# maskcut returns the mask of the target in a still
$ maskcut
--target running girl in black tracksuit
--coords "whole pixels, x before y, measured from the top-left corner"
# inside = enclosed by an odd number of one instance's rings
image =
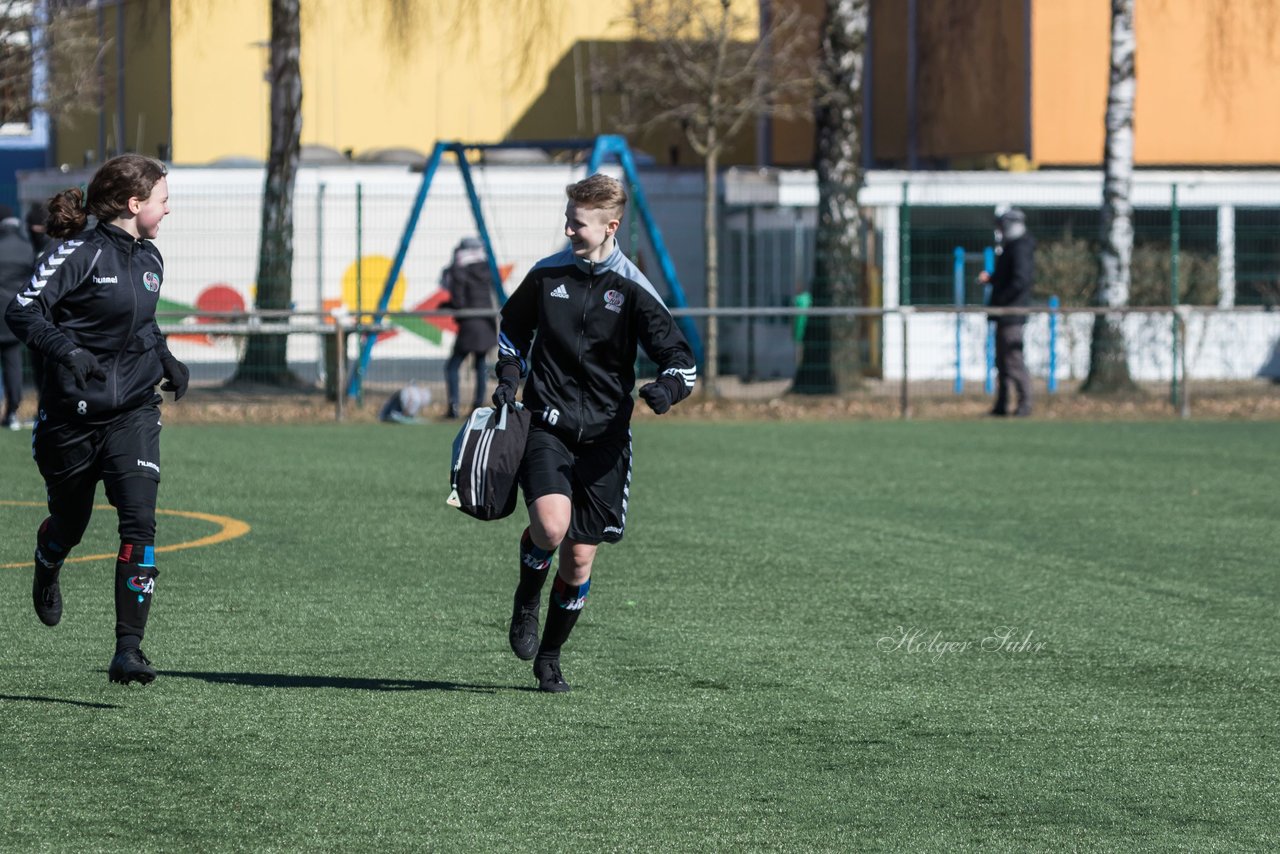
[[[115,573],[116,650],[107,672],[112,682],[147,684],[157,675],[140,649],[158,573],[154,561],[155,511],[159,479],[160,395],[154,390],[157,383],[180,399],[188,385],[188,368],[171,354],[154,318],[164,274],[162,258],[151,242],[169,211],[166,169],[158,160],[131,154],[110,159],[94,175],[85,198],[79,189],[66,190],[49,200],[48,234],[53,238],[29,285],[9,304],[4,315],[13,332],[43,359],[39,412],[32,438],[33,454],[47,488],[49,514],[36,535],[33,598],[37,617],[49,627],[58,624],[63,610],[58,575],[69,551],[79,543],[90,519],[97,482],[103,482],[108,500],[117,509],[120,544]],[[97,227],[86,231],[87,213],[97,217]]]
[[[658,380],[641,387],[639,395],[655,413],[662,414],[692,391],[697,370],[691,349],[651,284],[617,247],[615,236],[628,199],[621,184],[608,176],[596,175],[568,187],[565,230],[572,247],[536,263],[502,309],[497,388],[492,398],[497,406],[514,402],[520,377],[527,376],[522,402],[537,415],[529,434],[519,479],[531,519],[520,545],[521,568],[509,631],[510,646],[520,659],[533,660],[540,691],[561,692],[570,690],[559,669],[560,652],[585,604],[594,557],[600,542],[619,542],[625,528],[631,469],[630,419],[633,407],[634,365],[639,345],[658,366]],[[557,547],[561,555],[546,623],[539,645],[538,622],[541,589]]]

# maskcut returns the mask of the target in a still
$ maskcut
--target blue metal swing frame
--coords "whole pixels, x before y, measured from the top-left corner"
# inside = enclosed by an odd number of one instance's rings
[[[375,312],[375,322],[380,323],[386,314],[395,283],[401,272],[437,170],[446,151],[454,154],[463,180],[479,236],[484,246],[493,286],[499,305],[505,304],[506,298],[497,262],[472,175],[467,152],[497,149],[526,148],[592,150],[587,165],[587,175],[596,174],[606,157],[612,156],[619,162],[630,185],[632,199],[668,285],[671,305],[679,309],[688,306],[672,260],[648,205],[631,150],[624,137],[616,135],[601,135],[593,141],[575,140],[475,144],[452,141],[437,141],[423,171],[423,176]],[[347,396],[358,397],[377,336],[367,335],[362,339],[359,361],[350,378]],[[698,360],[702,359],[701,339],[689,317],[680,317],[678,321]]]

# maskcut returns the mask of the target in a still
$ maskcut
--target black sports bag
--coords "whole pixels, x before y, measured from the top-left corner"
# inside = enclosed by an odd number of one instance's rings
[[[475,410],[459,432],[453,444],[451,475],[451,492],[446,502],[464,513],[480,520],[496,520],[510,515],[516,507],[518,473],[523,456],[531,417],[530,411],[522,407],[505,406],[497,410],[487,407]]]

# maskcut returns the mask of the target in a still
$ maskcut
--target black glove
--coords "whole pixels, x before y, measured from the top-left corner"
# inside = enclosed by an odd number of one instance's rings
[[[504,406],[514,406],[516,402],[517,383],[518,381],[510,377],[501,377],[492,397],[492,401],[495,407],[500,409]]]
[[[661,415],[669,411],[675,399],[675,396],[664,376],[658,380],[642,386],[639,391],[639,395],[655,414]]]
[[[83,348],[75,348],[59,360],[72,373],[78,389],[85,389],[89,379],[106,380],[106,374],[101,365],[93,354]]]
[[[160,357],[164,373],[165,381],[161,386],[161,390],[173,392],[175,402],[183,397],[189,386],[189,370],[186,365],[167,351],[162,351]]]

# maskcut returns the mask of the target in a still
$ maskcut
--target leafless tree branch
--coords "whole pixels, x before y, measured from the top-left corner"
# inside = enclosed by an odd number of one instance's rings
[[[724,0],[696,3],[665,0],[630,0],[621,23],[632,37],[611,66],[600,65],[591,69],[599,90],[614,95],[621,108],[614,116],[613,126],[623,133],[638,134],[657,129],[677,129],[704,164],[703,230],[706,306],[718,306],[718,271],[716,179],[720,157],[753,118],[810,114],[818,78],[816,24],[794,6],[777,7],[777,16],[762,27],[754,16],[755,0]],[[717,383],[718,324],[714,316],[706,322],[704,385],[714,396]]]
[[[593,68],[600,89],[617,95],[627,92],[628,114],[614,116],[616,129],[631,134],[656,126],[676,125],[699,156],[706,156],[710,136],[716,137],[715,150],[723,150],[752,119],[765,116],[793,118],[811,114],[813,93],[819,87],[815,57],[816,23],[796,7],[781,7],[762,38],[745,9],[755,5],[726,0],[713,4],[675,4],[660,0],[631,0],[621,23],[633,39],[613,65]]]
[[[385,0],[385,8],[379,11],[377,3],[355,4],[366,17],[376,11],[385,14],[385,41],[389,48],[402,57],[408,56],[422,40],[422,33],[430,31],[445,32],[449,41],[466,43],[470,51],[476,54],[493,47],[480,42],[479,37],[486,30],[475,25],[477,21],[493,19],[498,16],[520,22],[521,26],[514,29],[515,43],[507,47],[503,66],[511,69],[515,78],[512,82],[519,82],[538,68],[537,55],[558,43],[559,6],[551,0]]]
[[[96,100],[102,90],[101,61],[114,42],[99,33],[94,12],[75,0],[51,0],[47,7],[47,20],[36,20],[36,6],[17,0],[0,0],[0,122],[28,122],[33,110],[43,110],[53,117],[62,117]],[[33,92],[33,73],[41,37],[48,71],[43,92]]]

